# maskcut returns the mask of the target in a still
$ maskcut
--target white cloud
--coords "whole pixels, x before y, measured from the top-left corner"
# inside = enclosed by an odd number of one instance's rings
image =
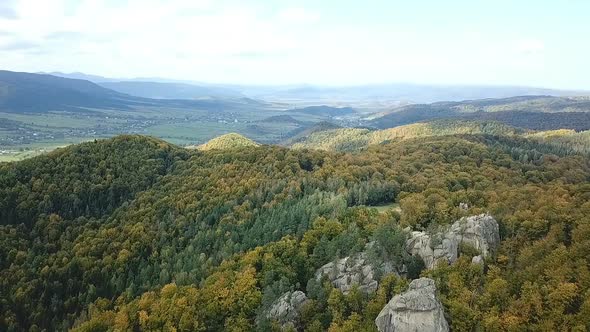
[[[515,42],[514,45],[514,49],[518,52],[524,54],[535,54],[542,53],[545,49],[545,44],[542,40],[534,39],[523,39]]]
[[[277,1],[270,5],[264,0],[123,0],[119,1],[93,0],[15,0],[8,8],[16,13],[12,19],[0,18],[0,68],[27,71],[80,71],[114,77],[155,76],[206,81],[250,83],[288,83],[353,84],[376,82],[413,81],[432,83],[464,82],[512,83],[517,76],[529,77],[547,67],[547,61],[557,48],[555,39],[541,39],[534,35],[507,36],[492,30],[437,26],[419,18],[403,23],[386,17],[376,23],[371,16],[352,13],[347,18],[339,16],[321,5],[306,5],[293,1]]]
[[[6,19],[10,20],[11,19],[16,19],[19,17],[18,16],[12,5],[10,1],[6,1],[8,2],[0,3],[0,19],[6,20]]]
[[[310,11],[303,8],[292,7],[290,8],[286,8],[280,11],[277,16],[281,20],[286,22],[295,23],[310,23],[318,21],[320,18],[320,14],[316,12]]]

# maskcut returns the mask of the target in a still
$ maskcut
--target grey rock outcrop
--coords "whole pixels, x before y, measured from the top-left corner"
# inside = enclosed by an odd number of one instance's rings
[[[474,256],[471,263],[475,265],[482,265],[484,262],[483,257],[480,255],[476,256]]]
[[[411,282],[407,291],[399,295],[394,296],[379,314],[375,321],[379,332],[438,332],[449,331],[449,327],[444,315],[444,311],[442,306],[436,296],[436,287],[433,279],[421,278]]]
[[[378,284],[375,279],[373,266],[367,261],[366,254],[362,253],[357,255],[340,259],[335,262],[331,262],[323,266],[316,271],[315,277],[318,281],[325,277],[329,279],[333,286],[341,290],[344,294],[348,294],[355,284],[358,285],[360,291],[367,293],[371,293],[377,290]]]
[[[470,245],[480,252],[483,257],[487,257],[498,248],[500,242],[499,231],[499,226],[496,220],[488,214],[479,215],[462,218],[456,222],[451,227],[450,232],[454,234],[457,240],[461,243]]]
[[[499,236],[499,227],[497,221],[491,216],[487,214],[479,215],[461,218],[445,230],[431,234],[426,232],[420,232],[416,231],[412,232],[406,243],[406,250],[412,255],[419,255],[423,260],[427,269],[433,269],[439,261],[444,260],[450,263],[456,262],[459,252],[459,247],[463,244],[469,245],[476,249],[483,257],[486,257],[497,249],[500,241]]]
[[[295,327],[299,318],[299,312],[302,307],[308,300],[305,294],[301,291],[294,291],[285,293],[275,300],[267,313],[267,318],[278,321],[282,326],[284,328]]]
[[[413,231],[406,243],[406,250],[413,256],[419,256],[424,262],[426,269],[433,269],[439,261],[444,260],[449,262],[453,262],[457,259],[458,245],[454,239],[455,238],[448,238],[440,239],[441,233],[429,234],[425,232]]]

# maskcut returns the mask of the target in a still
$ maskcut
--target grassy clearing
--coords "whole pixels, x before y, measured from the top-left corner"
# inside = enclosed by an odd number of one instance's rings
[[[11,120],[21,122],[27,125],[30,125],[41,128],[52,127],[62,128],[66,127],[71,128],[89,128],[104,122],[104,118],[92,116],[81,116],[73,117],[69,115],[57,113],[31,114],[0,113],[0,117]]]
[[[245,124],[237,123],[198,122],[185,122],[181,123],[176,123],[157,125],[147,128],[145,132],[146,134],[162,138],[176,144],[202,144],[215,137],[232,132],[243,132],[245,129]]]
[[[19,161],[24,159],[33,157],[48,152],[44,150],[28,150],[26,151],[12,151],[6,154],[0,154],[0,163],[4,162],[8,162]]]
[[[384,205],[377,206],[373,206],[371,207],[377,209],[377,211],[381,213],[385,213],[391,211],[401,212],[401,208],[399,204],[400,203],[393,203]]]
[[[0,155],[0,162],[9,162],[18,161],[37,156],[54,150],[58,148],[87,141],[93,139],[85,138],[74,138],[69,140],[62,140],[35,142],[34,144],[30,144],[6,147],[0,146],[0,151],[4,151]]]

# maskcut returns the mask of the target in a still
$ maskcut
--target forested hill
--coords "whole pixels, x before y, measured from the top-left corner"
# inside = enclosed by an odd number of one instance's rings
[[[311,132],[307,135],[289,143],[290,147],[297,149],[306,148],[333,151],[358,151],[372,145],[421,137],[456,135],[489,135],[497,137],[525,138],[529,141],[553,147],[553,153],[562,153],[577,152],[586,155],[590,155],[590,130],[579,132],[564,129],[544,131],[536,131],[513,127],[496,121],[478,121],[443,119],[417,123],[380,130],[372,130],[365,128],[331,128]]]
[[[365,128],[340,128],[321,130],[313,132],[297,141],[293,142],[290,146],[297,149],[306,148],[334,151],[356,151],[368,147],[369,145],[380,144],[392,140],[401,140],[410,138],[466,134],[478,134],[510,136],[514,136],[525,133],[525,130],[519,129],[497,122],[470,121],[458,120],[436,120],[431,122],[417,123],[380,130],[372,130]]]
[[[85,143],[56,150],[45,155],[11,164],[0,164],[0,194],[4,199],[0,201],[0,219],[2,224],[24,224],[31,227],[40,214],[50,212],[68,218],[101,216],[114,210],[122,203],[134,197],[135,194],[148,188],[170,170],[178,159],[186,159],[188,154],[185,150],[154,138],[143,136],[119,136],[110,140],[104,140],[92,143]]]
[[[268,311],[285,292],[301,291],[307,299],[290,326],[305,331],[376,331],[375,318],[393,296],[406,290],[409,280],[421,275],[434,279],[446,318],[453,331],[589,330],[590,326],[590,160],[574,152],[560,153],[554,147],[520,137],[477,135],[411,138],[372,146],[355,154],[268,146],[202,151],[181,149],[150,137],[126,136],[68,147],[44,156],[0,166],[0,330],[153,331],[279,331],[282,325]],[[451,265],[443,263],[428,271],[421,259],[404,251],[408,229],[433,231],[462,217],[488,212],[500,223],[500,247],[481,264],[471,264],[476,249],[462,246],[458,259]],[[338,259],[362,254],[374,269],[375,291],[363,292],[356,286],[345,293],[316,271],[321,267]]]
[[[227,149],[234,149],[259,146],[259,144],[243,136],[236,133],[230,133],[215,138],[202,145],[195,147],[200,150]]]
[[[436,119],[456,119],[490,121],[497,121],[513,126],[536,130],[573,129],[580,131],[590,129],[590,97],[521,96],[508,98],[473,100],[458,102],[438,102],[430,104],[418,104],[399,107],[378,116],[369,121],[369,125],[379,129],[383,129],[417,122],[430,121]]]

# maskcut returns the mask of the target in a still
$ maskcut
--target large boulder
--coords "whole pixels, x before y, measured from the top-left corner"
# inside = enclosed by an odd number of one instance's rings
[[[449,331],[449,327],[444,315],[444,311],[442,306],[436,296],[436,287],[433,279],[421,278],[412,281],[409,286],[409,289],[404,293],[394,296],[379,314],[375,321],[376,326],[380,332],[436,332]]]
[[[482,256],[480,255],[476,256],[474,256],[471,263],[475,265],[480,265],[484,264],[484,260]]]
[[[296,326],[299,318],[299,312],[302,307],[308,300],[305,294],[301,291],[294,291],[285,293],[275,300],[268,311],[266,315],[268,319],[275,320],[285,329]]]
[[[462,218],[456,222],[451,226],[450,233],[454,234],[459,243],[471,245],[473,247],[482,254],[484,258],[496,251],[500,243],[499,230],[499,226],[496,220],[488,214],[479,215]]]
[[[341,290],[344,294],[348,294],[354,285],[358,285],[360,291],[368,294],[377,291],[378,284],[374,276],[374,267],[368,262],[365,252],[351,257],[346,257],[330,263],[326,264],[317,270],[315,276],[318,281],[322,280],[325,276],[329,279],[333,286]]]
[[[435,233],[419,232],[417,231],[411,232],[410,236],[406,243],[406,250],[412,255],[420,256],[423,260],[427,269],[433,269],[439,261],[444,260],[450,263],[455,262],[458,256],[460,246],[466,244],[472,246],[484,257],[488,256],[498,248],[500,240],[499,237],[499,227],[497,221],[491,216],[487,214],[478,215],[462,218],[454,223],[449,227]]]

